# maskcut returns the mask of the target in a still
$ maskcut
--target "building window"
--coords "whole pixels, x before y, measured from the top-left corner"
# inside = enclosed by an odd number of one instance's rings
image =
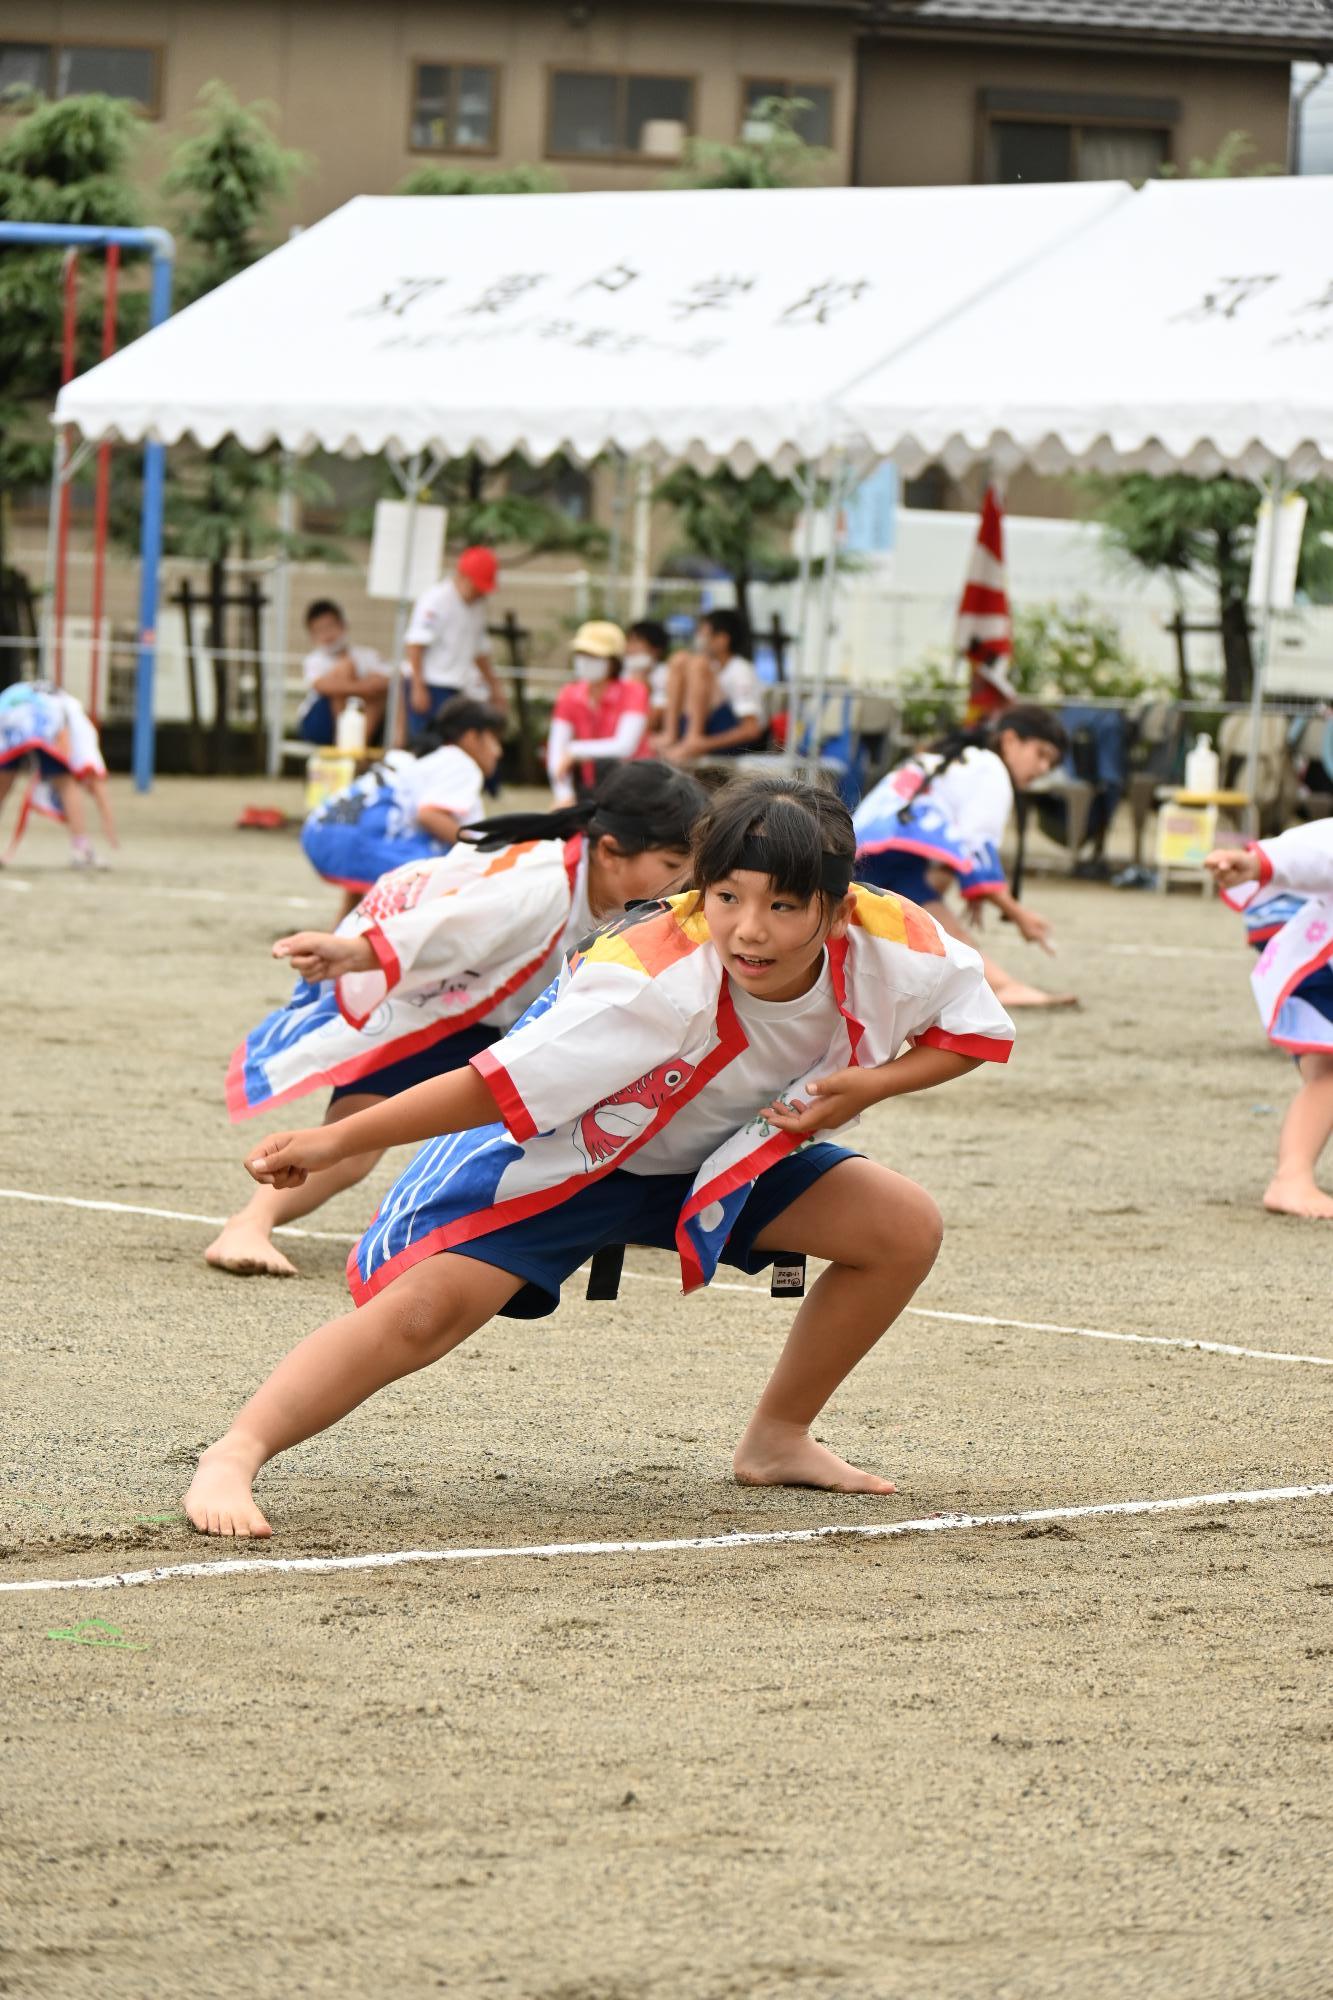
[[[158,112],[160,55],[156,48],[66,43],[22,43],[0,42],[0,107],[11,107],[31,92],[55,99],[95,93],[128,100],[152,116]]]
[[[489,152],[495,150],[498,72],[491,66],[421,62],[414,64],[410,144],[412,150],[430,152]]]
[[[1155,176],[1171,158],[1171,134],[1181,112],[1178,100],[1102,93],[1048,91],[1037,89],[994,89],[981,92],[981,178],[1000,183],[1104,180],[1121,179],[1140,182]]]
[[[694,85],[689,78],[559,70],[551,75],[547,151],[551,156],[676,159],[692,126]]]
[[[1169,134],[1161,129],[997,120],[990,125],[990,180],[1001,183],[1120,180],[1139,182],[1152,178],[1169,159]]]
[[[803,107],[793,119],[793,128],[806,144],[828,148],[833,142],[833,89],[831,85],[778,79],[747,79],[742,86],[742,137],[746,136],[760,106],[766,99],[777,98],[800,101]]]

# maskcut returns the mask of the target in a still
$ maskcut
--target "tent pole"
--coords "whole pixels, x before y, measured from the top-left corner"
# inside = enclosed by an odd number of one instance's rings
[[[834,626],[837,565],[837,521],[845,497],[848,470],[845,456],[840,449],[835,454],[829,481],[827,504],[828,535],[819,595],[818,622],[819,641],[812,710],[812,758],[818,764],[832,638]]]
[[[267,770],[269,778],[276,778],[281,772],[284,731],[283,715],[287,662],[290,644],[290,545],[296,529],[296,499],[292,478],[295,465],[295,453],[283,450],[277,506],[277,524],[280,538],[278,555],[273,572],[266,706],[268,725]]]
[[[618,621],[621,613],[623,544],[624,539],[623,528],[627,502],[626,491],[628,460],[620,449],[613,449],[614,471],[611,507],[611,527],[608,544],[608,570],[605,593],[606,616]]]
[[[800,730],[800,702],[805,662],[808,657],[808,630],[810,587],[813,561],[815,481],[807,466],[802,465],[793,476],[793,482],[802,500],[801,537],[798,558],[797,599],[793,629],[796,636],[792,656],[792,668],[788,678],[789,698],[787,738],[784,747],[783,762],[790,769],[796,765]]]
[[[53,670],[54,632],[56,618],[58,549],[61,511],[67,474],[68,440],[67,428],[62,426],[56,430],[53,455],[44,574],[45,617],[42,624],[39,655],[41,679],[49,681],[59,677]]]
[[[1285,466],[1284,462],[1274,470],[1268,483],[1268,496],[1271,514],[1268,551],[1258,646],[1253,668],[1245,783],[1250,800],[1251,834],[1258,837],[1261,817],[1257,791],[1265,684],[1271,655],[1278,542],[1279,512],[1285,492]]]
[[[411,587],[416,521],[423,467],[423,454],[416,452],[405,467],[395,460],[394,469],[405,492],[407,507],[398,605],[396,610],[390,679],[384,726],[384,745],[386,750],[396,747],[399,704],[405,697],[403,688],[402,657],[411,604]]]
[[[632,553],[629,616],[631,621],[643,620],[648,610],[651,551],[652,469],[648,459],[640,458],[635,464],[635,489],[632,526]]]

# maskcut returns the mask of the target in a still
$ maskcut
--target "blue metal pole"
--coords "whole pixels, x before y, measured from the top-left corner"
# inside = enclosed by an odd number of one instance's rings
[[[157,625],[165,484],[165,447],[150,441],[144,448],[144,487],[141,523],[141,563],[135,707],[132,760],[135,788],[142,792],[152,788],[155,746],[154,691],[157,640]],[[124,249],[149,251],[152,257],[149,327],[156,327],[170,315],[175,248],[171,235],[164,229],[0,221],[0,243],[31,248],[107,248],[114,244]]]

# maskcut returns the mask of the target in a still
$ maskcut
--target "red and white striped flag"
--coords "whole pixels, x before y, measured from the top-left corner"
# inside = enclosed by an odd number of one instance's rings
[[[1003,513],[995,488],[988,486],[984,495],[977,539],[959,608],[956,642],[958,653],[970,662],[971,678],[965,721],[971,725],[1004,708],[1018,698],[1004,669],[1012,654],[1012,629],[1006,583],[1003,544]]]

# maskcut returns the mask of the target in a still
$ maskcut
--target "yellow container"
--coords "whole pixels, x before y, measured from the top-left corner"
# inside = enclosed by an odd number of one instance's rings
[[[307,760],[305,802],[307,811],[313,811],[330,797],[348,788],[358,775],[362,760],[355,755],[333,749],[319,749]]]

